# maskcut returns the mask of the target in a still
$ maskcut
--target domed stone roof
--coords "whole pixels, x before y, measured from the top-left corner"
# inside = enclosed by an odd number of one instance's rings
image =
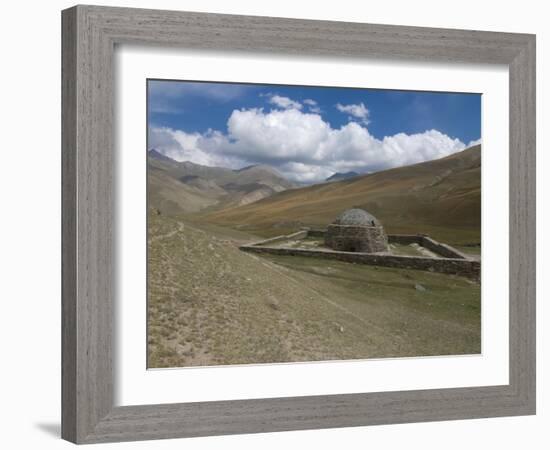
[[[372,215],[366,211],[362,209],[357,208],[353,208],[345,211],[338,216],[333,223],[337,225],[356,226],[366,226],[370,227],[375,226],[381,226],[381,223]]]

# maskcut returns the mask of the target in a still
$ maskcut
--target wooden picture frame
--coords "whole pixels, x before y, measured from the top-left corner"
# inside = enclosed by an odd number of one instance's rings
[[[77,5],[62,12],[62,204],[63,208],[62,227],[62,438],[77,443],[88,443],[279,431],[535,414],[535,35],[256,17]],[[421,61],[503,64],[509,67],[510,111],[510,178],[509,385],[389,392],[113,407],[113,304],[114,300],[113,221],[114,210],[113,63],[114,45],[127,43],[198,49],[251,51],[269,54],[302,54],[335,57],[407,59]]]

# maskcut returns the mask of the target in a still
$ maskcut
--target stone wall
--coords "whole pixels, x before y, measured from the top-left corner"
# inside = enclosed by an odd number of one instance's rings
[[[422,236],[421,243],[422,246],[444,257],[448,258],[469,259],[466,255],[454,248],[446,244],[441,243],[434,240],[427,236]]]
[[[325,236],[326,232],[326,230],[322,229],[309,229],[308,232],[307,236],[310,237],[315,237],[322,238]]]
[[[277,255],[304,256],[338,260],[355,263],[405,269],[424,270],[443,273],[459,275],[474,279],[479,281],[480,277],[480,262],[468,259],[450,258],[436,258],[409,256],[402,256],[383,254],[376,254],[322,250],[317,250],[250,246],[243,246],[239,249],[248,252],[273,254]]]
[[[382,227],[373,227],[357,226],[329,224],[325,236],[325,245],[330,248],[340,251],[369,253],[384,252],[388,250],[387,241],[387,237]]]
[[[388,235],[388,242],[404,245],[408,245],[416,243],[437,254],[445,258],[469,259],[468,256],[449,245],[441,243],[425,235]]]
[[[352,252],[326,249],[306,249],[279,247],[269,247],[273,244],[293,239],[302,239],[308,237],[326,237],[327,233],[323,230],[316,230],[304,229],[292,234],[279,236],[239,247],[241,250],[249,252],[296,256],[306,256],[338,260],[355,263],[397,268],[421,270],[460,275],[480,281],[480,262],[469,258],[452,247],[438,242],[424,235],[384,235],[386,242],[407,245],[414,243],[421,245],[442,256],[441,258],[435,258],[416,256],[393,255],[386,253]]]
[[[422,240],[423,236],[421,235],[406,235],[400,234],[402,235],[388,235],[388,241],[390,244],[393,243],[403,245],[409,245],[415,243],[421,245]]]
[[[292,239],[302,239],[308,236],[309,230],[305,229],[288,235],[281,235],[270,238],[250,244],[248,245],[254,246],[267,245],[289,240]]]

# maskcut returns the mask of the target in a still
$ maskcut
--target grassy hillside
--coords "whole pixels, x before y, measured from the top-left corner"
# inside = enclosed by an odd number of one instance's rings
[[[184,213],[194,213],[208,208],[213,209],[244,205],[254,202],[295,186],[272,168],[264,165],[251,166],[236,170],[225,168],[204,166],[188,162],[177,162],[154,150],[150,150],[148,156],[148,196],[149,206],[169,215]]]
[[[166,367],[324,360],[429,355],[480,353],[480,286],[464,278],[428,272],[366,266],[312,258],[286,257],[262,257],[240,251],[237,244],[252,237],[245,233],[212,226],[198,228],[186,218],[149,214],[148,222],[148,367]]]
[[[214,193],[198,189],[196,187],[183,184],[162,170],[149,166],[147,173],[147,199],[149,208],[155,208],[166,214],[189,213],[195,213],[211,206],[217,205],[219,196]]]
[[[481,148],[479,145],[441,159],[375,173],[337,182],[327,183],[281,192],[270,197],[248,205],[215,211],[204,215],[204,220],[224,226],[234,227],[266,236],[278,234],[304,226],[324,227],[334,219],[342,210],[353,207],[364,208],[379,218],[389,233],[424,233],[453,244],[473,243],[480,242],[481,208]]]

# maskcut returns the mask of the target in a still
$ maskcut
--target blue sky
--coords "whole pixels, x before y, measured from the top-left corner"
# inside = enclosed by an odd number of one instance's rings
[[[305,182],[317,182],[337,171],[352,170],[363,173],[439,158],[463,149],[481,139],[481,94],[419,92],[413,91],[242,84],[148,80],[148,95],[149,149],[154,148],[177,160],[188,160],[201,164],[236,168],[252,164],[268,164],[276,168],[289,178]]]

